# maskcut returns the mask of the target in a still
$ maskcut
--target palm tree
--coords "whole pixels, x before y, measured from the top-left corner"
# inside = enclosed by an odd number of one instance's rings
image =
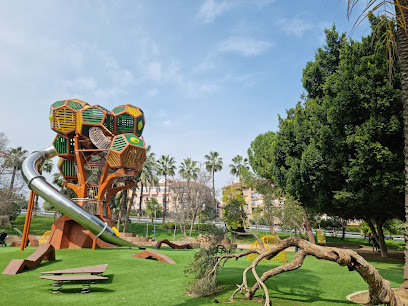
[[[372,12],[380,10],[381,22],[379,26],[386,24],[387,31],[385,39],[382,40],[387,47],[390,55],[389,71],[391,76],[393,69],[392,65],[393,61],[392,52],[397,53],[400,61],[400,73],[402,89],[403,103],[404,138],[405,182],[406,180],[405,193],[405,251],[404,282],[400,287],[401,293],[408,296],[408,23],[406,17],[408,14],[408,0],[383,0],[379,1],[367,1],[366,6],[354,25],[357,25]],[[350,16],[352,10],[359,0],[348,0],[348,16]],[[397,38],[394,37],[392,29],[392,22],[395,22],[397,26]],[[395,13],[391,11],[394,9]]]
[[[248,164],[248,159],[243,157],[239,155],[236,155],[232,160],[233,163],[228,166],[232,169],[231,170],[230,172],[233,176],[237,176],[239,179],[241,183],[242,180],[243,170],[244,168],[249,169]]]
[[[199,169],[197,166],[197,161],[193,161],[191,158],[188,158],[184,159],[179,168],[179,173],[182,178],[186,179],[187,183],[187,201],[189,206],[191,207],[190,181],[192,180],[196,180],[198,177],[198,173]],[[184,208],[184,204],[183,202],[181,206],[183,217],[185,217]],[[194,216],[192,221],[192,225],[194,222],[195,216]],[[185,221],[184,223],[184,235],[185,233]],[[191,229],[190,231],[190,237],[191,235]]]
[[[40,169],[42,172],[51,173],[52,170],[54,165],[52,161],[53,160],[47,159],[45,160],[44,160],[40,167]]]
[[[158,169],[158,165],[155,159],[155,153],[151,152],[150,153],[151,147],[150,145],[146,147],[147,158],[143,166],[140,175],[139,181],[141,185],[141,190],[140,195],[139,204],[138,223],[140,223],[140,219],[142,210],[142,206],[144,186],[150,185],[149,189],[150,188],[157,185],[159,180],[157,176]]]
[[[6,151],[5,161],[6,167],[14,169],[12,171],[12,175],[9,188],[9,190],[11,193],[14,187],[15,179],[18,170],[21,170],[21,167],[23,162],[26,157],[27,151],[22,149],[22,147],[18,147],[16,148],[12,148]]]
[[[213,193],[213,206],[215,209],[215,215],[213,223],[215,223],[215,220],[217,216],[217,211],[218,209],[215,196],[215,172],[221,171],[222,170],[223,162],[222,158],[220,157],[218,152],[211,151],[209,155],[205,155],[206,163],[205,161],[206,170],[212,173]]]
[[[170,155],[162,155],[160,159],[158,161],[158,165],[159,173],[165,177],[165,186],[163,202],[163,223],[165,223],[165,218],[167,206],[166,207],[167,201],[167,176],[172,176],[172,178],[175,174],[176,167],[174,158],[169,156]]]

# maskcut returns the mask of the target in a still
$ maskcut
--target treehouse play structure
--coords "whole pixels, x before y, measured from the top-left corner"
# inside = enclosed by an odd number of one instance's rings
[[[110,200],[118,192],[132,187],[140,174],[143,164],[146,159],[145,143],[142,134],[145,124],[144,114],[141,109],[132,105],[121,105],[116,107],[111,111],[99,105],[92,105],[77,99],[57,101],[51,105],[49,117],[51,127],[57,134],[51,147],[32,153],[24,162],[22,168],[23,176],[31,191],[29,200],[21,245],[21,251],[26,247],[35,198],[37,194],[64,214],[61,218],[57,219],[53,225],[48,241],[55,249],[70,248],[90,248],[116,246],[124,246],[131,247],[135,245],[118,237],[111,217]],[[41,174],[41,164],[48,159],[56,155],[60,156],[58,167],[65,180],[65,185],[75,192],[76,198],[71,199],[49,184]]]

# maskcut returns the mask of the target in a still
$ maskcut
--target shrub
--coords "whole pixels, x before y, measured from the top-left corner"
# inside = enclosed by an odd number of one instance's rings
[[[163,223],[162,226],[163,228],[168,229],[174,229],[176,225],[174,222],[166,222],[168,223]]]

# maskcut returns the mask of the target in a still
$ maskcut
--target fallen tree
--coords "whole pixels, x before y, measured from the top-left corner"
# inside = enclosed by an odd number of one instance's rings
[[[232,258],[238,259],[253,253],[260,254],[243,272],[243,281],[233,293],[229,300],[233,301],[236,293],[245,293],[245,297],[249,299],[253,298],[258,289],[263,288],[265,295],[265,305],[270,305],[270,300],[268,290],[264,282],[272,277],[281,273],[295,270],[301,267],[306,256],[313,256],[317,258],[334,262],[342,266],[347,266],[350,271],[357,271],[368,285],[369,287],[370,303],[375,304],[398,305],[404,305],[400,299],[391,288],[389,281],[382,278],[378,271],[361,256],[354,251],[346,249],[319,246],[306,241],[298,237],[294,236],[280,241],[269,249],[266,249],[262,241],[254,234],[259,243],[260,248],[247,250],[243,252],[235,254],[212,255],[213,261],[206,261],[213,265],[212,269],[208,269],[209,272],[202,276],[205,279],[215,279],[219,267],[223,267],[228,260]],[[298,251],[293,261],[266,271],[262,275],[258,275],[256,269],[259,262],[264,258],[268,260],[272,258],[282,251],[293,246],[298,246]],[[251,286],[248,285],[247,276],[251,271],[257,282]]]

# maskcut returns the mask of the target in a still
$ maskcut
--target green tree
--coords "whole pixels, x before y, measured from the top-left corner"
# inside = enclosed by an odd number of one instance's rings
[[[13,191],[15,180],[16,175],[18,170],[21,170],[21,167],[24,160],[25,159],[28,152],[21,147],[16,147],[18,148],[12,148],[6,151],[5,162],[6,167],[11,168],[12,168],[12,174],[10,182],[9,191]]]
[[[378,41],[378,45],[385,46],[389,52],[389,63],[388,65],[390,77],[393,71],[393,58],[391,50],[397,51],[400,60],[401,70],[401,76],[403,105],[404,147],[405,183],[405,241],[406,245],[405,252],[405,256],[404,277],[405,281],[401,286],[401,292],[408,296],[408,127],[408,40],[408,24],[406,18],[408,15],[408,0],[393,0],[387,1],[383,0],[378,3],[374,1],[367,2],[363,12],[355,23],[359,25],[359,20],[367,16],[366,12],[377,11],[383,9],[381,13],[383,27],[387,28],[384,39]],[[350,14],[352,10],[359,0],[348,0],[348,13]],[[395,35],[393,23],[396,20],[397,31]],[[394,9],[394,13],[390,7]]]
[[[223,207],[222,216],[221,218],[226,224],[229,229],[241,231],[246,229],[247,224],[248,226],[247,215],[245,209],[246,204],[244,196],[239,188],[230,187],[225,189],[222,196]]]
[[[162,208],[160,204],[158,203],[157,199],[152,197],[146,203],[146,207],[145,212],[146,216],[150,217],[151,219],[152,225],[154,220],[154,218],[156,214],[156,218],[160,217],[161,212]]]
[[[222,170],[223,162],[222,158],[220,157],[218,152],[212,151],[211,151],[209,155],[205,155],[205,160],[206,158],[205,164],[206,170],[212,173],[213,197],[213,206],[216,212],[218,211],[218,207],[216,199],[215,190],[215,172],[221,171]],[[215,219],[214,217],[213,223],[215,223]]]
[[[165,223],[165,219],[167,210],[167,201],[168,203],[167,194],[167,177],[169,176],[174,177],[176,169],[175,162],[174,158],[169,155],[162,155],[160,159],[158,161],[158,167],[160,175],[163,175],[165,179],[165,188],[163,200],[163,223]]]
[[[270,180],[272,179],[272,171],[273,159],[275,155],[275,142],[277,136],[275,132],[266,132],[268,133],[258,135],[255,140],[251,142],[250,148],[248,150],[248,160],[251,167],[256,174],[265,179]]]
[[[143,194],[144,186],[149,186],[149,188],[154,187],[152,186],[157,186],[159,180],[157,174],[159,168],[158,164],[154,158],[155,154],[150,152],[151,147],[149,145],[146,150],[147,154],[147,158],[144,164],[143,165],[139,180],[140,182],[141,189],[139,202],[139,206],[138,223],[140,223],[140,219],[142,208]]]

